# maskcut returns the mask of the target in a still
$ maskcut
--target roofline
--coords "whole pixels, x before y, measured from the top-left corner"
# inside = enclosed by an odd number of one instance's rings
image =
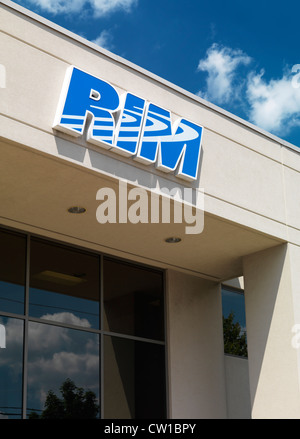
[[[0,0],[0,3],[11,9],[18,12],[39,23],[92,49],[117,63],[125,66],[167,87],[209,109],[236,122],[257,133],[277,143],[281,146],[286,147],[300,153],[300,148],[293,144],[280,138],[229,112],[180,87],[137,65],[111,52],[64,28],[10,0]]]

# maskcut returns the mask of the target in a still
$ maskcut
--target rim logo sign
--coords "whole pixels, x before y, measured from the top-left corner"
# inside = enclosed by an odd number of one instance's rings
[[[91,118],[87,134],[87,141],[103,148],[111,150],[124,156],[130,157],[146,165],[154,165],[159,169],[165,172],[175,172],[176,176],[189,181],[196,180],[198,172],[202,133],[203,128],[185,119],[180,119],[172,124],[170,112],[156,105],[130,93],[119,94],[115,88],[107,82],[72,66],[67,72],[56,115],[53,128],[77,137],[83,134],[87,120]]]

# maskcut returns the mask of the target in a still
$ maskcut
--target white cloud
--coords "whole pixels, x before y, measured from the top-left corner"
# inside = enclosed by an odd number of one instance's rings
[[[96,345],[94,352],[86,352],[78,353],[61,350],[48,355],[37,357],[29,361],[28,367],[29,371],[28,376],[28,382],[30,393],[30,398],[39,401],[39,405],[43,406],[47,394],[50,389],[57,392],[60,386],[66,378],[71,378],[75,385],[85,387],[93,391],[97,394],[98,390],[99,364],[99,353]],[[86,346],[82,346],[83,351]]]
[[[49,389],[57,391],[62,382],[68,377],[72,379],[76,385],[85,386],[96,393],[99,374],[99,340],[97,334],[50,325],[31,322],[29,326],[29,345],[28,368],[28,378],[30,405],[37,408],[43,405],[46,396]],[[57,321],[61,321],[62,315],[68,319],[68,323],[77,324],[82,324],[85,320],[80,319],[70,313],[59,313],[52,316],[46,315],[41,317]]]
[[[42,315],[41,318],[44,319],[57,322],[64,322],[65,324],[69,324],[86,327],[88,328],[91,326],[88,320],[86,319],[77,317],[77,316],[70,312],[59,312],[61,313],[48,314]]]
[[[229,102],[233,97],[237,95],[236,82],[237,68],[243,65],[247,65],[251,62],[251,58],[240,50],[236,50],[226,47],[220,47],[216,44],[213,44],[208,50],[205,58],[199,61],[198,70],[201,71],[207,72],[208,75],[206,81],[206,91],[197,93],[202,97],[217,104],[223,104]],[[240,83],[242,78],[238,78]]]
[[[27,0],[31,3],[50,13],[54,14],[67,13],[67,12],[71,13],[80,11],[83,7],[86,2],[86,0],[74,0],[70,1],[66,0]]]
[[[92,40],[92,42],[98,45],[103,48],[108,49],[106,50],[111,50],[113,46],[112,43],[112,36],[110,32],[106,30],[103,30],[96,39]]]
[[[136,5],[138,0],[89,0],[89,2],[92,6],[94,9],[96,17],[97,16],[99,16],[104,15],[117,10],[125,10],[126,12],[130,12],[131,8]]]
[[[249,111],[249,117],[252,122],[260,127],[277,134],[285,134],[293,127],[300,125],[300,89],[292,87],[292,76],[288,73],[283,74],[281,78],[277,79],[272,79],[268,82],[263,79],[263,71],[259,74],[250,73],[249,75],[246,94],[250,108]]]
[[[198,95],[218,105],[226,105],[231,112],[242,109],[249,121],[266,130],[280,136],[287,134],[293,127],[300,126],[300,90],[298,80],[299,72],[295,77],[294,73],[300,70],[300,65],[294,69],[290,69],[283,72],[280,78],[268,80],[264,79],[264,71],[258,73],[248,67],[252,59],[240,50],[235,50],[227,47],[223,47],[213,44],[208,50],[205,58],[199,61],[198,70],[207,73],[206,86],[205,90],[198,93]],[[242,75],[241,66],[245,67]]]
[[[133,6],[137,4],[138,0],[71,0],[27,0],[31,3],[50,13],[55,14],[74,13],[78,13],[84,10],[85,6],[90,6],[92,8],[93,12],[96,17],[102,16],[118,10],[123,10],[129,12]]]

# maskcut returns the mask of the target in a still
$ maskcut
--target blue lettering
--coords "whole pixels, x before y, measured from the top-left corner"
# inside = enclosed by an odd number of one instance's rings
[[[165,172],[175,171],[178,167],[177,176],[187,180],[193,180],[197,178],[201,143],[202,133],[202,127],[192,123],[184,119],[180,120],[172,129],[170,112],[151,104],[149,105],[139,149],[136,159],[146,164],[152,164],[156,163],[157,168]]]
[[[98,144],[105,148],[112,148],[115,124],[113,113],[119,108],[119,97],[117,92],[111,85],[104,81],[86,73],[72,66],[66,78],[65,88],[62,95],[62,101],[63,105],[60,105],[59,111],[55,122],[54,127],[75,136],[82,135],[89,114],[92,118],[86,139],[92,143]]]
[[[123,110],[119,118],[118,124],[116,129],[115,146],[114,151],[119,153],[123,155],[130,156],[136,154],[143,117],[145,104],[145,100],[141,99],[134,95],[128,93],[120,100],[124,101]]]
[[[88,118],[91,118],[87,135],[87,141],[126,156],[131,156],[136,160],[148,165],[155,164],[157,168],[165,172],[175,172],[176,176],[191,181],[197,178],[200,154],[202,133],[202,127],[187,120],[183,119],[172,125],[170,112],[130,93],[126,93],[120,97],[114,87],[105,81],[93,76],[74,67],[71,67],[66,77],[53,128],[77,136],[83,135]]]

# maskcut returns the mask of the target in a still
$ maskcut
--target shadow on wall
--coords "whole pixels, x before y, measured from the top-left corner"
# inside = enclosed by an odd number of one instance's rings
[[[269,362],[272,361],[273,380],[278,373],[278,379],[281,383],[280,387],[284,386],[284,378],[288,379],[290,378],[282,376],[283,371],[280,358],[289,353],[289,346],[292,350],[292,345],[284,340],[285,334],[290,334],[292,324],[285,313],[288,302],[287,298],[282,298],[283,290],[283,284],[290,281],[287,266],[287,246],[284,244],[246,257],[244,261],[245,291],[245,299],[247,326],[247,335],[249,359],[249,367],[252,405],[257,398],[259,389],[259,383],[262,378],[266,386],[270,386],[268,373],[270,365]],[[268,354],[266,357],[266,348],[268,347],[268,352],[272,351],[272,360]],[[282,352],[280,346],[286,346],[286,352]],[[276,392],[281,392],[277,385]],[[260,393],[260,398],[267,396]],[[270,334],[271,324],[272,326],[272,331]]]
[[[147,189],[164,188],[170,191],[176,187],[182,195],[185,188],[189,188],[198,189],[203,158],[203,149],[201,148],[199,163],[199,170],[197,180],[185,183],[180,179],[171,174],[165,174],[161,171],[157,171],[154,166],[148,166],[135,162],[133,158],[126,158],[116,153],[115,154],[107,150],[95,147],[90,144],[87,148],[86,137],[82,136],[80,139],[76,139],[76,143],[72,142],[64,137],[65,135],[55,131],[55,139],[58,154],[63,157],[69,159],[85,166],[115,178],[121,179],[129,183],[143,187]]]

